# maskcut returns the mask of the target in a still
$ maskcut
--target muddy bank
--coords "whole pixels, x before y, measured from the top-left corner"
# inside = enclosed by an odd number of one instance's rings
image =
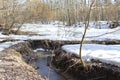
[[[22,60],[26,63],[28,63],[26,64],[30,66],[34,69],[36,70],[33,72],[37,72],[40,76],[41,78],[42,76],[41,80],[46,80],[42,78],[48,77],[49,71],[50,69],[50,75],[49,80],[65,80],[60,74],[56,73],[57,72],[53,70],[55,69],[53,69],[49,66],[48,65],[48,61],[47,57],[50,56],[52,56],[50,52],[43,51],[41,52],[33,52],[33,49],[32,44],[26,41],[26,42],[19,43],[12,46],[7,49],[13,49],[18,52],[19,52],[20,56],[21,54]],[[32,80],[39,80],[39,78],[35,79],[29,79]],[[42,44],[36,44],[36,46],[40,45]]]
[[[23,57],[22,59],[22,55],[18,52],[12,49],[7,49],[1,52],[0,53],[0,80],[46,80],[42,78],[41,77],[37,71],[32,67],[25,63]]]
[[[74,41],[64,40],[66,41],[62,40],[58,40],[54,41],[55,40],[51,40],[45,39],[47,40],[31,40],[27,41],[31,44],[31,46],[33,49],[38,48],[51,49],[51,50],[59,48],[64,45],[71,44],[78,44],[81,42],[79,41]],[[96,40],[92,40],[90,41],[84,41],[84,44],[103,44],[107,45],[114,44],[120,44],[120,40],[110,40],[100,41]]]
[[[9,49],[13,49],[18,52],[19,52],[22,56],[27,55],[25,56],[30,55],[33,53],[33,50],[30,43],[26,41],[24,42],[22,42],[14,45],[8,48]]]
[[[60,49],[55,52],[55,57],[53,59],[52,64],[56,69],[59,72],[63,73],[64,76],[68,77],[68,80],[69,80],[69,76],[71,76],[74,78],[71,80],[120,80],[120,68],[116,66],[104,63],[103,63],[99,61],[92,60],[92,62],[86,62],[87,67],[85,68],[82,66],[79,60],[79,57],[75,55],[70,53],[68,54],[64,51]]]
[[[38,58],[39,58],[40,55],[37,55],[37,57],[34,53],[33,55],[33,49],[39,48],[43,48],[49,51],[49,50],[53,50],[54,48],[55,52],[55,56],[53,58],[52,64],[55,70],[59,72],[59,73],[64,75],[68,80],[120,80],[120,69],[118,67],[111,65],[99,62],[100,61],[96,61],[90,62],[92,63],[87,62],[87,69],[85,69],[82,67],[80,62],[76,63],[78,60],[79,62],[79,57],[78,57],[75,55],[70,54],[66,54],[66,52],[62,50],[58,50],[58,47],[59,49],[62,45],[69,44],[76,44],[80,42],[78,41],[79,42],[75,41],[53,41],[47,40],[49,41],[45,40],[35,40],[33,41],[29,40],[31,41],[26,41],[22,43],[17,43],[19,44],[14,45],[7,49],[14,49],[15,51],[20,53],[23,59],[24,63],[29,66],[29,65],[25,63],[26,62],[30,64],[32,63],[29,63],[32,59],[33,61]],[[39,78],[38,75],[39,77],[39,75],[35,69],[36,67],[33,66],[32,69],[34,69],[33,72],[37,77],[38,78],[33,79],[28,79],[26,76],[25,80],[40,80],[38,79],[42,80],[41,75]],[[13,74],[12,73],[13,73],[16,71],[12,71],[10,76],[12,75],[13,78],[14,75],[16,78],[17,73]],[[29,69],[28,72],[27,69],[25,74],[27,73],[31,76],[35,76],[33,75],[32,74],[33,73],[29,73]],[[21,67],[20,70],[23,71],[21,70],[23,69],[24,72],[25,70],[20,66]],[[0,70],[4,72],[4,69],[3,68]],[[20,74],[18,70],[18,74],[22,75],[22,72]],[[24,80],[22,79],[14,79],[16,80]],[[16,64],[18,65],[21,64],[17,62]],[[16,65],[14,66],[18,68]],[[37,61],[40,62],[40,60]],[[3,75],[3,74],[4,73],[0,74]],[[6,76],[8,75],[6,74],[5,74]],[[7,66],[6,64],[5,66]],[[11,69],[10,67],[9,69]],[[12,78],[11,79],[12,80],[13,80]],[[31,71],[31,68],[30,69]]]
[[[91,42],[94,44],[94,43],[97,44],[102,44],[109,45],[113,45],[118,44],[116,45],[120,44],[120,40],[108,40],[110,39],[103,41],[92,40]]]

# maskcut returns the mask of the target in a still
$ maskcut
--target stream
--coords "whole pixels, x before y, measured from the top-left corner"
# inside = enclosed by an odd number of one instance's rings
[[[67,80],[65,78],[55,71],[55,70],[48,66],[48,62],[46,61],[51,61],[47,59],[49,58],[46,58],[52,54],[50,54],[45,52],[38,50],[40,51],[35,52],[41,56],[36,60],[36,64],[38,72],[40,73],[42,77],[46,77],[50,79],[47,80]]]

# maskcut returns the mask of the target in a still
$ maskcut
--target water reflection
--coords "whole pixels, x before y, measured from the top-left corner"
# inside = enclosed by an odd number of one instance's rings
[[[42,77],[48,77],[49,75],[49,80],[66,80],[64,78],[51,68],[48,66],[47,65],[47,58],[43,57],[45,58],[39,58],[37,61],[37,65],[38,69],[37,69],[40,73]]]

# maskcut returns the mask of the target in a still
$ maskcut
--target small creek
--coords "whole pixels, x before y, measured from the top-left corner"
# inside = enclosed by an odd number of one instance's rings
[[[49,80],[67,80],[65,78],[55,71],[55,70],[48,66],[48,61],[51,61],[47,59],[49,58],[46,58],[51,55],[51,54],[41,51],[37,51],[37,54],[41,55],[40,56],[36,61],[36,66],[39,73],[40,71],[41,76],[43,77],[47,77],[48,78],[49,76]]]

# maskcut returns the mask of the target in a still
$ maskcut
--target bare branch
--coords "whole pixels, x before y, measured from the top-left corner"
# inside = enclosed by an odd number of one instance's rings
[[[87,22],[85,24],[85,28],[84,33],[82,37],[82,39],[80,43],[80,47],[79,52],[80,59],[83,66],[86,67],[86,66],[83,60],[82,59],[82,47],[85,37],[89,24],[90,16],[91,10],[93,5],[95,1],[95,0],[91,3],[90,8],[87,15],[86,20]]]

